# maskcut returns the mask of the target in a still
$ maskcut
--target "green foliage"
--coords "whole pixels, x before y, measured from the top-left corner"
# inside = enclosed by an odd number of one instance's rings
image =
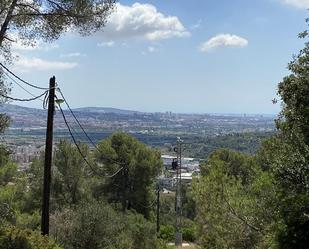
[[[67,205],[71,206],[76,204],[83,199],[86,200],[89,193],[89,189],[87,189],[86,180],[86,176],[89,171],[85,162],[75,145],[73,145],[62,139],[57,146],[56,150],[54,154],[53,165],[52,194],[56,207],[61,208]],[[81,150],[85,158],[88,154],[88,147],[85,145],[80,145]]]
[[[175,233],[176,231],[174,226],[168,225],[162,225],[160,226],[159,237],[165,240],[170,242],[175,240]]]
[[[227,149],[222,149],[216,151],[210,155],[208,161],[205,163],[201,164],[201,172],[203,176],[207,175],[213,166],[213,163],[220,162],[224,163],[225,167],[223,169],[227,175],[235,178],[241,180],[242,184],[246,184],[250,182],[254,171],[257,167],[257,165],[253,157],[237,152],[233,152]]]
[[[85,162],[79,153],[76,147],[64,140],[61,140],[55,149],[52,170],[51,199],[51,210],[61,209],[67,206],[75,205],[83,199],[85,200],[91,196],[90,190],[87,184],[87,178],[90,174]],[[41,201],[43,181],[44,157],[42,156],[39,158],[34,160],[30,166],[28,172],[28,179],[29,191],[27,194],[27,200],[25,203],[24,211],[31,213],[41,207]],[[80,145],[82,152],[86,157],[89,153],[87,145]]]
[[[5,148],[0,145],[0,185],[4,186],[5,185],[12,181],[14,176],[16,176],[17,172],[17,165],[12,162],[9,157],[9,153]]]
[[[9,126],[10,122],[10,118],[5,114],[0,113],[0,134],[4,132],[5,129]],[[3,72],[1,70],[0,73],[0,93],[1,95],[5,95],[10,92],[10,89],[8,85],[4,80],[3,76]],[[6,102],[6,99],[1,96],[0,97],[0,105]],[[3,149],[1,145],[0,146],[1,150]],[[0,153],[1,155],[1,151]],[[1,166],[1,162],[0,164]]]
[[[15,187],[11,186],[1,187],[0,185],[0,224],[4,224],[3,225],[7,224],[11,224],[15,223],[16,219],[16,216],[14,207],[15,201]]]
[[[0,224],[10,224],[16,222],[16,217],[15,213],[17,198],[15,182],[15,178],[17,175],[17,165],[10,160],[9,153],[4,147],[0,146]]]
[[[252,155],[256,154],[258,152],[261,145],[262,141],[274,135],[274,132],[246,132],[242,133],[235,133],[216,136],[185,136],[184,139],[186,142],[186,149],[183,154],[186,156],[206,159],[215,151],[221,149],[228,149]]]
[[[279,248],[307,248],[309,243],[309,221],[308,217],[309,209],[309,111],[309,86],[308,82],[309,64],[309,42],[306,42],[304,47],[288,66],[291,74],[284,78],[278,87],[278,93],[283,101],[283,107],[279,117],[276,123],[280,133],[275,137],[264,143],[263,147],[258,155],[258,159],[262,164],[264,169],[269,170],[274,177],[274,183],[277,189],[280,202],[278,202],[278,209],[282,225],[277,228]],[[308,31],[301,33],[300,38],[308,38]]]
[[[160,215],[161,225],[170,225],[174,226],[175,222],[175,215],[176,217],[175,208],[175,194],[173,191],[172,193],[166,194],[161,194],[160,197]]]
[[[51,217],[51,233],[56,240],[68,249],[72,248],[73,249],[78,248],[82,249],[91,248],[95,249],[104,248],[121,248],[123,243],[131,244],[131,240],[127,241],[122,238],[125,238],[124,232],[125,225],[122,223],[120,218],[111,207],[103,203],[97,203],[82,203],[81,205],[77,206],[75,210],[65,210],[59,213],[57,212]],[[111,247],[112,244],[115,247]]]
[[[189,242],[195,242],[196,238],[196,234],[195,234],[196,232],[194,228],[192,227],[188,228],[183,228],[182,230],[183,236],[183,240]]]
[[[133,248],[139,249],[142,248],[148,249],[156,248],[161,249],[165,248],[164,243],[164,242],[157,239],[157,236],[155,224],[147,220],[141,215],[134,212],[130,212],[132,213],[128,213],[128,215],[124,216],[124,219],[127,219],[127,225],[126,229],[132,238],[134,242],[134,244]]]
[[[182,215],[186,218],[191,219],[189,220],[194,220],[196,216],[196,204],[194,200],[194,196],[193,195],[191,186],[183,185],[182,186]]]
[[[47,237],[45,237],[41,236],[38,232],[34,232],[29,230],[25,230],[13,227],[9,227],[11,228],[0,229],[0,248],[7,249],[61,249],[54,241]]]
[[[65,210],[60,213],[56,213],[52,216],[51,223],[51,232],[54,238],[67,249],[77,249],[75,248],[84,249],[90,248],[95,249],[105,248],[109,249],[126,248],[138,249],[143,248],[147,249],[158,248],[163,248],[161,242],[157,239],[154,224],[152,224],[140,215],[133,213],[122,214],[114,211],[108,203],[94,201],[92,202],[82,203],[73,210]]]
[[[197,210],[197,237],[199,242],[203,248],[273,248],[276,235],[273,232],[273,228],[276,224],[276,190],[273,185],[271,176],[266,172],[261,171],[253,158],[239,153],[226,150],[221,150],[213,154],[204,166],[204,171],[203,175],[200,179],[196,179],[193,185]]]
[[[12,181],[14,176],[16,176],[17,170],[17,165],[11,161],[4,165],[0,165],[0,185],[5,185]]]
[[[24,204],[23,211],[30,213],[40,208],[41,208],[41,202],[43,187],[43,179],[44,163],[44,159],[42,155],[41,154],[41,158],[36,159],[31,163],[27,172],[28,180],[27,178],[27,183],[29,187],[29,191],[26,194],[26,200]]]
[[[95,152],[94,156],[95,162],[99,165],[97,169],[106,175],[112,175],[119,170],[120,170],[118,174],[111,178],[103,178],[104,182],[96,188],[97,196],[101,196],[100,192],[106,195],[109,202],[115,202],[122,203],[123,210],[128,209],[133,209],[147,217],[151,216],[149,207],[154,200],[153,185],[156,177],[162,171],[162,163],[160,157],[160,152],[149,148],[131,136],[124,133],[115,133],[109,138],[102,141],[99,145],[99,150]]]
[[[83,35],[89,34],[101,29],[105,24],[107,18],[113,9],[115,2],[114,0],[86,0],[82,1],[68,0],[60,0],[56,1],[46,0],[34,0],[28,3],[20,0],[2,0],[0,6],[0,24],[1,28],[0,33],[0,52],[8,59],[12,42],[17,39],[23,44],[34,45],[36,40],[41,39],[49,42],[59,38],[61,34],[69,30],[76,31]],[[9,37],[13,34],[8,34],[8,30],[14,30],[15,37]]]

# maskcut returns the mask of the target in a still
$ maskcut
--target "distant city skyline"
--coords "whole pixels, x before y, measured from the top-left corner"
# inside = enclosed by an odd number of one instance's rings
[[[55,75],[58,83],[73,108],[94,106],[99,107],[109,107],[148,112],[204,113],[275,114],[280,111],[280,103],[273,104],[271,99],[276,98],[277,85],[288,72],[286,68],[293,55],[298,53],[305,41],[297,38],[297,34],[306,29],[305,19],[308,14],[309,0],[225,0],[217,1],[207,0],[131,1],[127,0],[118,2],[116,10],[111,16],[104,31],[84,38],[70,32],[54,43],[46,44],[40,42],[34,47],[24,47],[20,44],[14,45],[13,54],[20,56],[11,69],[25,79],[41,86],[48,86],[48,78]],[[12,95],[18,97],[28,97],[28,95],[13,84]],[[38,102],[23,104],[26,106],[40,108],[42,104]]]

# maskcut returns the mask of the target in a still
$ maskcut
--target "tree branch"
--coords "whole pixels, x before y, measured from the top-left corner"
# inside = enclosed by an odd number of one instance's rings
[[[255,231],[260,233],[263,234],[263,232],[258,228],[253,225],[252,225],[244,218],[237,214],[236,210],[233,208],[226,197],[224,189],[223,183],[221,183],[222,191],[222,195],[223,199],[226,203],[227,204],[230,211],[235,217],[242,221],[245,225],[249,227]]]
[[[11,42],[16,42],[16,40],[14,40],[6,36],[4,36],[4,40],[5,39]]]
[[[39,11],[40,10],[28,4],[20,3],[15,6],[20,7],[28,8],[36,12],[37,13],[42,13]]]
[[[12,17],[29,16],[39,17],[43,17],[62,16],[70,18],[84,18],[93,17],[90,15],[78,15],[70,13],[24,13],[20,14],[16,14],[12,15]]]
[[[12,18],[13,12],[16,6],[18,0],[13,0],[9,8],[8,12],[4,21],[1,27],[0,34],[0,47],[2,47],[3,40],[5,39],[5,34],[8,28],[9,24],[9,22],[10,22]]]

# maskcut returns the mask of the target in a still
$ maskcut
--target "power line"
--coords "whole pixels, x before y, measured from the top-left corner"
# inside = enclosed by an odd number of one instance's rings
[[[117,170],[114,174],[110,175],[106,175],[103,177],[110,178],[111,178],[115,176],[121,171],[122,171],[124,167],[121,167],[121,168]]]
[[[34,97],[36,97],[33,93],[29,91],[20,84],[12,77],[6,72],[4,71],[2,72],[11,80],[16,84],[22,89],[30,95]],[[39,98],[39,101],[40,99],[43,103],[44,106],[46,103],[47,93],[44,98],[44,100]]]
[[[64,95],[59,87],[57,89],[61,95],[62,98],[66,105],[68,109],[79,126],[87,138],[97,151],[102,153],[102,151],[100,149],[93,141],[87,133],[83,127],[73,111],[70,106]],[[114,159],[106,157],[102,155],[100,155],[104,160],[108,161],[121,165],[126,165],[122,162],[120,162]]]
[[[58,88],[59,93],[61,94],[62,98],[66,104],[67,106],[67,107],[74,118],[81,129],[86,136],[87,138],[96,149],[98,149],[97,146],[89,136],[84,129],[74,113],[63,94],[60,88]]]
[[[58,104],[60,112],[61,112],[62,116],[67,127],[70,135],[79,153],[85,162],[90,168],[93,172],[103,177],[107,178],[111,178],[117,175],[123,168],[124,167],[122,167],[116,171],[116,172],[111,175],[103,175],[100,173],[95,169],[93,167],[88,161],[83,154],[74,136],[68,123],[65,115],[60,105]]]
[[[11,97],[1,93],[0,94],[1,97],[15,101],[25,102],[29,102],[40,98],[45,95],[48,91],[46,91],[41,94],[42,95],[35,96],[32,98],[24,99]]]
[[[34,97],[35,97],[35,95],[31,93],[31,92],[26,89],[20,84],[12,77],[7,73],[8,72],[3,71],[4,74],[16,84],[22,89],[29,94]]]
[[[0,66],[3,68],[9,73],[19,80],[27,85],[40,90],[49,90],[49,88],[40,87],[36,85],[30,83],[24,80],[18,76],[5,66],[0,62]]]
[[[157,201],[158,200],[154,200],[153,202],[146,206],[140,203],[136,202],[134,203],[137,204],[139,206],[147,209],[153,207],[155,203],[156,205]]]

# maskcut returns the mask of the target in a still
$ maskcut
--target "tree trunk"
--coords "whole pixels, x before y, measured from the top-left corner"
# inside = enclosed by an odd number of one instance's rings
[[[13,15],[13,12],[17,4],[17,1],[19,0],[13,0],[10,6],[5,19],[2,25],[1,24],[0,37],[0,47],[2,47],[2,44],[5,38],[6,30],[7,32],[8,27]]]

